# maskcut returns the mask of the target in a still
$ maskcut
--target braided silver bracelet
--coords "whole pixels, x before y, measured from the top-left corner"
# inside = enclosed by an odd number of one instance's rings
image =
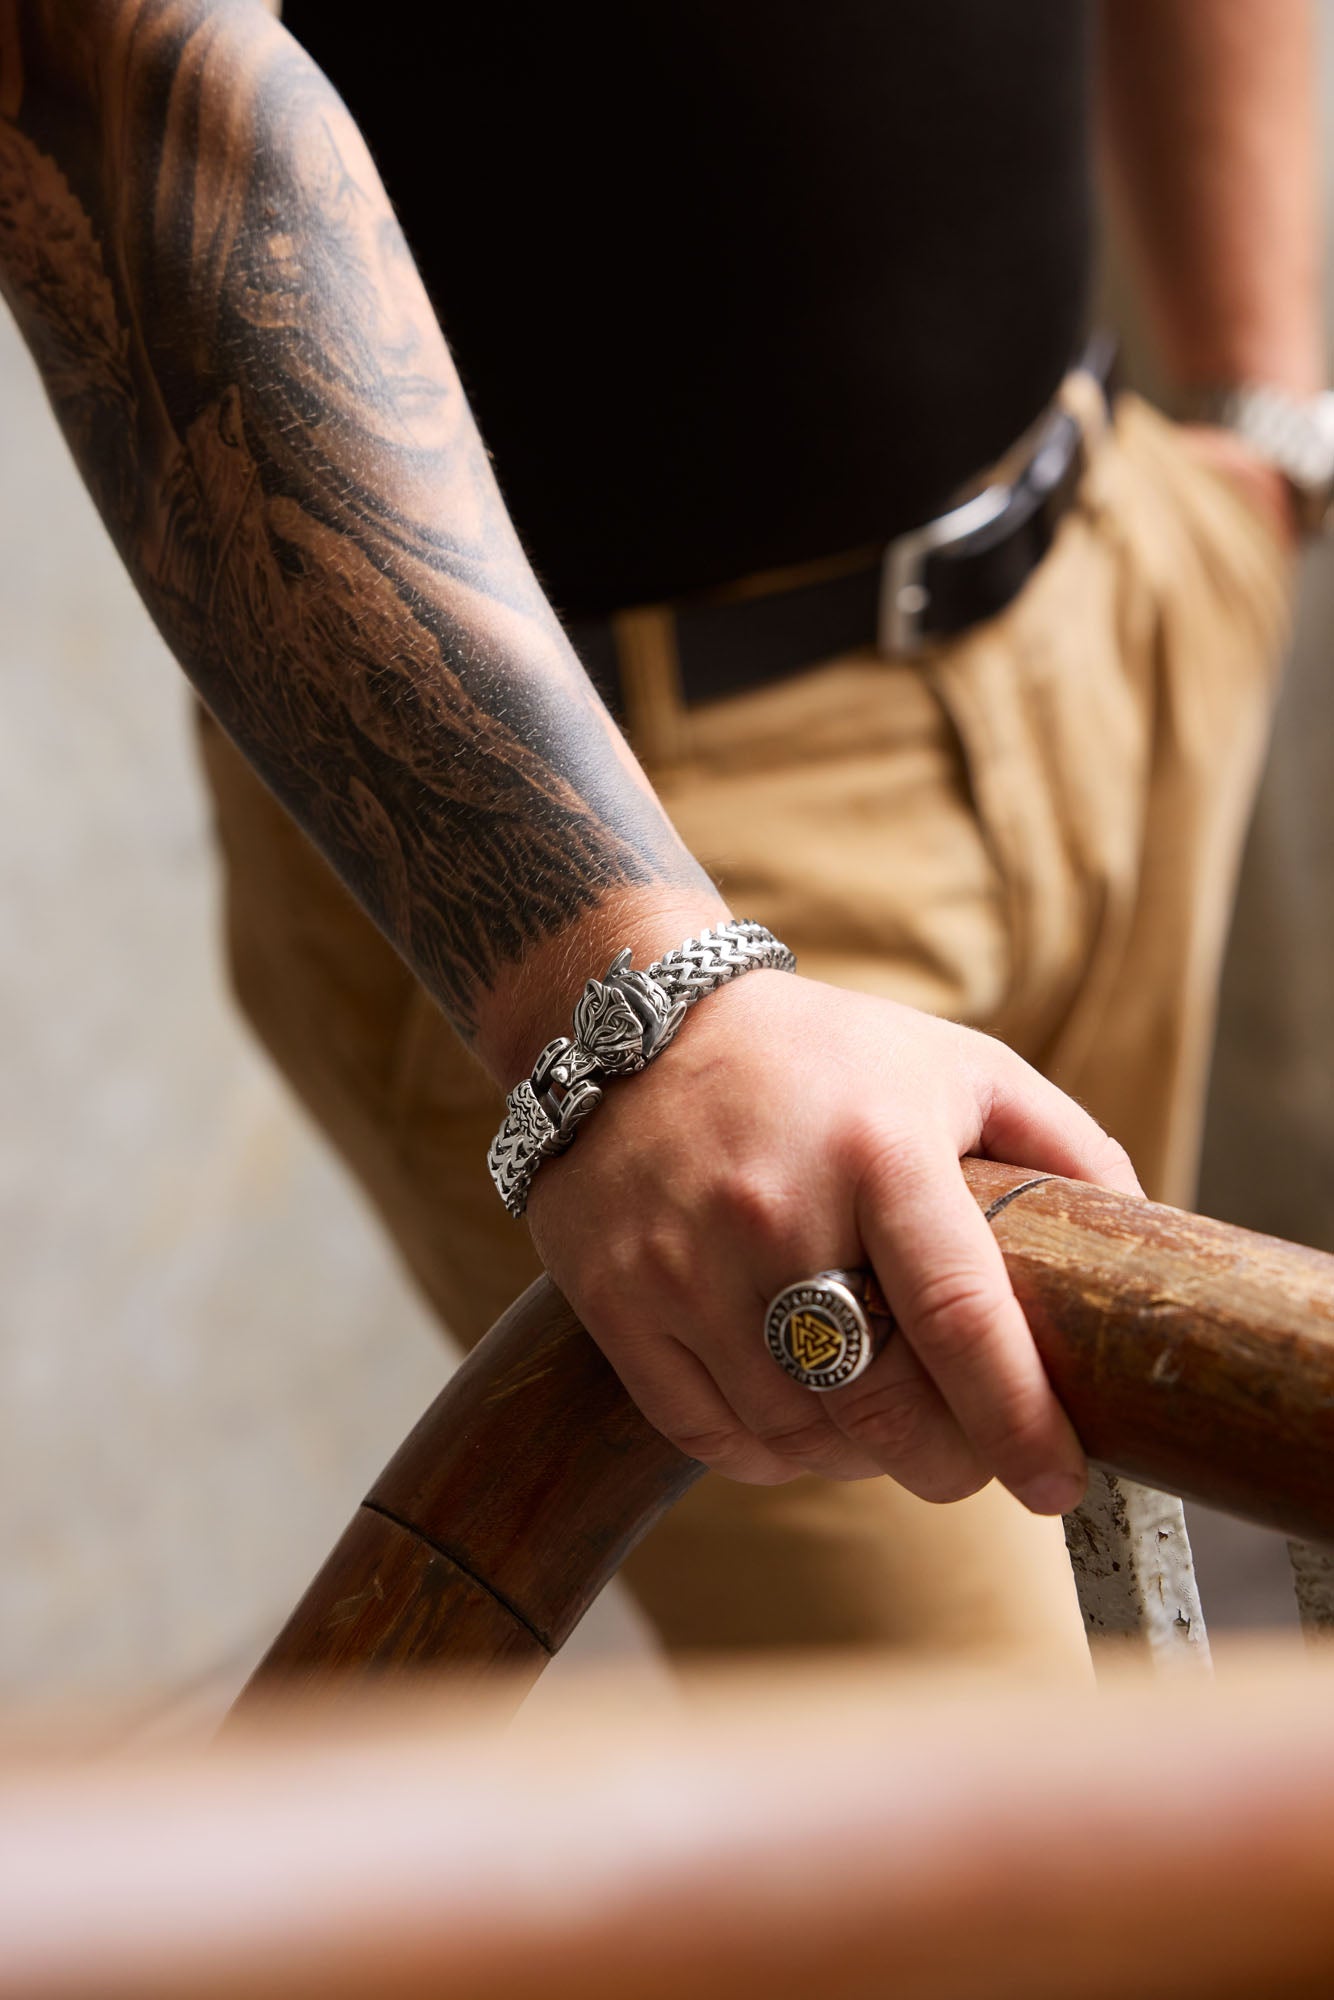
[[[589,979],[574,1011],[574,1038],[557,1037],[542,1050],[530,1075],[507,1094],[505,1117],[487,1155],[488,1168],[510,1215],[518,1219],[524,1212],[532,1182],[543,1161],[567,1149],[578,1127],[602,1099],[604,1081],[639,1071],[674,1038],[688,1009],[729,980],[758,969],[795,970],[795,957],[764,925],[732,919],[668,952],[644,971],[632,970],[629,949],[618,953],[603,980]]]

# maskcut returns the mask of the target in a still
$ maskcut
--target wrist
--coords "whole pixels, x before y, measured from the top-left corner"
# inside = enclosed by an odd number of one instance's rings
[[[507,1093],[505,1114],[486,1155],[496,1190],[512,1218],[524,1215],[534,1179],[543,1165],[567,1150],[591,1114],[602,1104],[607,1087],[642,1072],[671,1045],[690,1010],[739,977],[764,969],[792,973],[795,969],[795,955],[760,922],[746,919],[723,921],[669,947],[644,966],[634,966],[629,945],[614,953],[603,977],[589,977],[572,1014],[572,1034],[553,1037],[542,1048],[530,1072]]]
[[[1242,464],[1242,480],[1252,487],[1263,472],[1286,483],[1293,530],[1314,534],[1327,532],[1334,498],[1334,393],[1297,397],[1273,382],[1259,380],[1220,385],[1196,392],[1194,415],[1211,427],[1215,454],[1228,449]]]
[[[1194,422],[1180,427],[1196,461],[1230,485],[1266,521],[1283,544],[1294,549],[1301,537],[1302,525],[1295,490],[1282,472],[1257,454],[1254,448],[1233,432],[1214,424]]]
[[[1215,322],[1208,335],[1189,344],[1181,343],[1167,359],[1173,385],[1186,401],[1220,386],[1262,381],[1298,400],[1317,395],[1326,385],[1326,362],[1323,320],[1315,297],[1309,311],[1287,316],[1284,326],[1247,326],[1234,314],[1226,324]]]
[[[589,978],[601,976],[616,953],[629,948],[634,966],[642,968],[685,940],[733,915],[724,899],[702,874],[698,885],[626,890],[610,894],[592,910],[535,946],[495,984],[476,1035],[474,1050],[495,1081],[506,1091],[528,1074],[539,1051],[557,1034],[567,1032],[574,1005]]]

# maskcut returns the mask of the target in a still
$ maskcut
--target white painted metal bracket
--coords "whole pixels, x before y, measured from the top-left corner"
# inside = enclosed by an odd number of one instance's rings
[[[1124,1480],[1094,1465],[1085,1500],[1065,1521],[1066,1539],[1087,1633],[1096,1658],[1102,1642],[1132,1642],[1148,1647],[1157,1666],[1211,1671],[1211,1659],[1181,1500]]]
[[[1292,1568],[1296,1598],[1304,1634],[1309,1642],[1325,1644],[1334,1638],[1334,1547],[1291,1540],[1287,1544]]]

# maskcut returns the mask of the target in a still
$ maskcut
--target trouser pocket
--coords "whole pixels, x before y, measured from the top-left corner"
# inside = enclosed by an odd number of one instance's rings
[[[1158,1192],[1185,1200],[1193,1181],[1217,983],[1238,861],[1265,744],[1290,605],[1290,562],[1268,526],[1222,479],[1194,461],[1176,429],[1131,397],[1093,457],[1077,509],[1063,525],[1049,558],[1008,612],[939,659],[936,679],[961,735],[985,832],[996,850],[1011,923],[1013,976],[994,1028],[1110,1124]]]

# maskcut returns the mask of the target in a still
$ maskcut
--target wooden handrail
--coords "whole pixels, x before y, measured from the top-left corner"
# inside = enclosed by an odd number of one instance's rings
[[[700,1473],[642,1419],[566,1302],[540,1280],[497,1323],[395,1454],[242,1696],[277,1683],[439,1663],[507,1664],[537,1674],[632,1548]],[[1050,1377],[1091,1457],[1135,1478],[1312,1540],[1334,1540],[1334,1257],[1214,1221],[991,1162],[965,1161],[966,1181],[991,1222]]]
[[[1217,1686],[1145,1680],[1092,1692],[998,1685],[995,1671],[896,1677],[881,1661],[855,1672],[828,1663],[776,1682],[746,1674],[658,1703],[640,1686],[572,1685],[515,1729],[494,1700],[418,1700],[401,1719],[344,1705],[337,1726],[234,1731],[225,1749],[187,1758],[0,1767],[0,2000],[516,2000],[677,2000],[812,2000],[1069,2000],[1325,2000],[1334,1987],[1334,1739],[1327,1677],[1293,1654],[1232,1670]]]

